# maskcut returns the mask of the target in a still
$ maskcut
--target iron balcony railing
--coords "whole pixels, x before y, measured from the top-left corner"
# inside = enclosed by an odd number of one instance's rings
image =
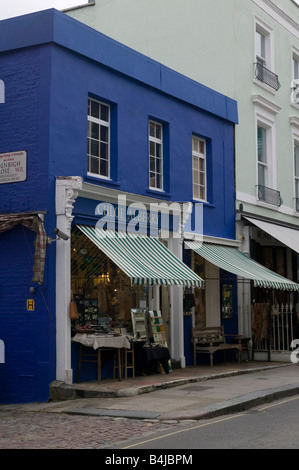
[[[279,207],[281,206],[283,202],[280,193],[280,191],[274,190],[270,188],[261,185],[257,185],[258,199],[260,201]]]
[[[260,81],[264,83],[272,88],[276,91],[278,91],[281,86],[277,75],[265,67],[260,63],[256,62],[255,64],[254,62],[254,68],[255,78]]]

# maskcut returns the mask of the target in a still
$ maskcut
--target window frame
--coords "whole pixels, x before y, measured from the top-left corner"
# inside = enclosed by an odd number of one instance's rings
[[[296,199],[299,199],[299,170],[298,173],[298,177],[296,174],[296,146],[298,149],[298,153],[299,151],[299,139],[295,137],[293,139],[294,157],[294,196],[295,202],[294,209],[296,213],[299,213],[299,212],[296,207],[297,206],[296,201]],[[297,193],[297,182],[298,184],[298,196]]]
[[[259,57],[264,63],[264,67],[273,72],[274,66],[274,33],[272,28],[266,24],[261,20],[255,16],[254,27],[254,56],[255,58],[254,62],[257,62]],[[265,57],[260,57],[257,53],[257,33],[263,35],[265,39]]]
[[[268,173],[268,179],[267,184],[270,189],[277,190],[277,154],[276,131],[276,115],[280,112],[281,108],[260,95],[253,95],[253,102],[255,106],[255,119],[256,161],[256,204],[266,207],[273,208],[271,204],[260,200],[258,196],[258,153],[257,130],[258,125],[268,130],[267,135],[267,151]]]
[[[148,166],[149,164],[148,171],[148,176],[149,180],[148,181],[150,191],[164,192],[164,125],[160,122],[153,119],[149,119],[148,122]],[[151,158],[155,158],[157,161],[157,155],[151,155],[150,146],[152,141],[155,145],[157,144],[161,145],[161,172],[157,172],[156,168],[155,166],[155,171],[151,171]],[[160,126],[161,130],[161,138],[154,137],[150,135],[150,127],[152,123],[156,126]],[[161,175],[161,188],[151,185],[151,173],[155,173],[155,181],[157,184],[157,175]]]
[[[192,136],[192,192],[193,200],[203,202],[207,202],[207,140],[194,134]],[[201,169],[194,168],[193,161],[195,157],[198,161],[203,159],[204,165],[204,186],[202,186],[199,181],[199,183],[195,183],[194,180],[194,171],[197,171],[199,174],[203,172],[199,170]],[[204,154],[199,151],[199,152],[195,151],[193,148],[193,141],[195,140],[199,142],[203,142],[204,144]],[[204,187],[204,198],[199,198],[195,196],[195,192],[194,189],[197,185],[199,189]],[[197,168],[200,168],[199,164]],[[199,148],[200,150],[200,146],[199,144]],[[199,193],[200,195],[200,190]]]
[[[92,167],[89,164],[89,159],[93,156],[87,153],[87,176],[89,176],[100,179],[111,181],[111,154],[110,156],[111,148],[111,105],[103,101],[98,100],[89,96],[88,99],[88,105],[91,100],[96,103],[100,106],[102,105],[108,108],[108,121],[103,121],[102,119],[92,116],[87,113],[87,123],[91,122],[95,123],[99,125],[99,149],[101,144],[100,135],[101,126],[102,126],[108,129],[108,142],[104,142],[108,147],[107,151],[108,155],[108,175],[103,175],[100,173],[95,173],[88,170]],[[98,156],[99,164],[99,172],[100,170],[100,163],[102,157]],[[88,136],[88,129],[87,132],[87,141],[92,138]]]
[[[293,46],[292,45],[291,54],[291,72],[292,80],[298,79],[299,81],[299,50]],[[295,62],[297,62],[297,79],[295,76]]]
[[[268,142],[269,138],[268,131],[269,133],[269,128],[257,121],[257,129],[256,127],[257,133],[257,184],[266,187],[270,187],[269,182],[269,161]],[[265,134],[265,154],[263,150],[263,154],[265,157],[265,161],[260,161],[259,156],[259,152],[258,137],[259,129],[262,129]],[[264,184],[262,185],[259,180],[259,169],[261,165],[264,169]]]

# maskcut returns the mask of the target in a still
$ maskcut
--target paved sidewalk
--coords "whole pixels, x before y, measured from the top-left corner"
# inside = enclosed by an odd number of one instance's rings
[[[223,377],[228,377],[236,375],[252,373],[253,371],[268,370],[279,367],[284,367],[290,365],[285,363],[263,362],[256,362],[243,362],[239,363],[235,362],[218,364],[213,367],[209,365],[203,365],[195,367],[188,367],[184,369],[176,369],[167,375],[164,373],[145,376],[140,376],[120,381],[113,379],[106,379],[99,383],[96,381],[82,382],[78,384],[67,384],[63,382],[55,381],[51,384],[51,398],[55,401],[83,398],[106,398],[129,397],[186,384],[189,383],[208,380]]]
[[[196,382],[162,390],[158,390],[153,393],[126,398],[115,398],[80,400],[69,402],[67,407],[61,407],[60,410],[72,414],[77,414],[99,416],[115,416],[139,419],[180,420],[187,419],[200,419],[217,416],[235,411],[241,411],[266,401],[270,401],[285,396],[299,394],[299,369],[295,364],[287,366],[228,377],[216,378],[202,382]]]
[[[59,402],[18,405],[0,405],[0,449],[19,448],[37,449],[42,448],[96,448],[121,447],[128,441],[138,437],[146,438],[154,433],[162,431],[174,430],[178,427],[187,425],[195,421],[246,409],[264,402],[299,393],[299,369],[297,365],[290,364],[231,376],[222,375],[218,378],[196,381],[173,387],[131,397],[78,399]]]

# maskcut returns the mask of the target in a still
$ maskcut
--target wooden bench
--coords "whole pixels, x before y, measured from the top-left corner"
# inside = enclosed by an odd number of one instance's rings
[[[225,356],[225,351],[232,349],[238,351],[238,362],[242,361],[241,360],[241,354],[242,348],[241,339],[236,335],[225,335],[223,326],[219,327],[192,328],[192,336],[194,359],[194,365],[196,365],[197,353],[205,353],[210,354],[210,365],[213,366],[213,354],[219,350],[223,350]],[[239,339],[236,343],[232,344],[226,343],[226,336]]]

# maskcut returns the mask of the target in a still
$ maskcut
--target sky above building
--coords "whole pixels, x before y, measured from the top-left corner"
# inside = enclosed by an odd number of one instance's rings
[[[50,8],[55,8],[59,10],[83,4],[88,3],[88,0],[9,0],[11,1],[0,0],[0,20],[38,11],[43,10]]]

